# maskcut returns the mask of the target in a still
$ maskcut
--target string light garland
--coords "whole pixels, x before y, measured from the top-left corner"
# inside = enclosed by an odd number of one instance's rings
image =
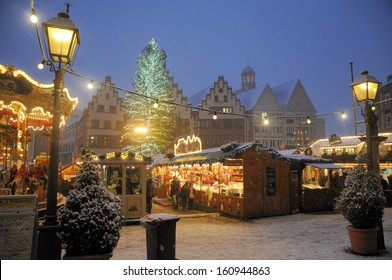
[[[107,86],[119,91],[143,98],[153,100],[153,108],[158,108],[159,102],[176,106],[184,107],[193,109],[199,111],[203,111],[213,113],[213,119],[216,120],[217,118],[217,111],[213,110],[174,102],[165,100],[158,100],[152,97],[141,94],[109,84],[95,80],[74,72],[71,66],[69,67],[72,70],[64,69],[57,69],[65,72],[83,79],[90,81],[87,86],[90,89],[92,89],[94,83]],[[41,38],[38,27],[38,21],[39,21],[34,8],[34,0],[30,0],[32,14],[30,20],[34,23],[37,33],[39,43],[43,59],[41,63],[37,64],[39,69],[43,69],[44,65],[48,65],[52,68],[56,67],[47,61],[43,48]],[[349,109],[342,112],[332,112],[321,114],[315,114],[311,116],[307,115],[297,115],[293,117],[296,118],[307,117],[307,123],[310,125],[311,121],[310,117],[318,117],[334,115],[340,116],[342,119],[346,119],[346,113],[344,112],[354,111],[364,106],[360,105]],[[224,114],[234,116],[259,118],[263,119],[262,115],[247,114],[243,114],[231,112],[220,112],[219,110],[219,114]],[[291,116],[268,116],[270,118],[264,117],[263,124],[268,125],[271,119],[281,119],[294,118]],[[372,106],[372,110],[375,110],[375,105],[392,100],[392,98],[376,102],[374,102]]]
[[[106,86],[122,92],[137,96],[138,97],[152,100],[154,109],[158,107],[159,103],[163,103],[183,107],[190,108],[194,110],[200,111],[204,111],[213,114],[213,118],[216,119],[218,112],[214,109],[201,108],[196,106],[183,104],[165,100],[159,100],[154,97],[152,97],[137,93],[130,90],[126,89],[110,84],[103,82],[98,81],[77,73],[71,70],[64,69],[64,71],[70,74],[94,83]],[[311,118],[314,117],[314,118],[335,115],[340,117],[344,120],[347,116],[347,112],[353,111],[359,108],[364,108],[360,105],[349,109],[345,109],[342,114],[342,111],[331,112],[311,115],[298,115],[294,117],[299,118],[304,117],[311,122]],[[261,115],[248,114],[244,114],[231,112],[224,112],[219,111],[219,114],[227,115],[245,117],[264,118]],[[277,119],[282,119],[293,118],[293,116],[269,116],[263,119],[263,123],[267,125],[270,123],[270,120]],[[392,98],[373,103],[373,107],[374,105],[392,100]]]

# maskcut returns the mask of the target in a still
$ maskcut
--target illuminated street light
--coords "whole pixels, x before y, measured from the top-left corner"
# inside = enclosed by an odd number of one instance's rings
[[[70,18],[69,13],[69,4],[67,4],[67,11],[59,13],[57,17],[53,17],[46,22],[42,23],[42,27],[46,36],[48,49],[51,60],[46,62],[55,73],[54,87],[52,131],[51,135],[49,167],[48,176],[47,205],[45,219],[43,226],[40,230],[39,250],[38,255],[41,251],[40,259],[61,259],[61,247],[58,253],[59,240],[57,236],[58,225],[57,218],[57,192],[58,180],[59,158],[59,134],[60,120],[62,109],[62,96],[64,81],[64,71],[67,64],[71,64],[77,46],[80,42],[80,37],[78,29]],[[58,62],[58,67],[54,66],[53,62]]]

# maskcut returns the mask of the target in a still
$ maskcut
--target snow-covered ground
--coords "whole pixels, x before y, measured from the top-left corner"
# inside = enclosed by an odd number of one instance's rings
[[[181,217],[176,226],[176,258],[180,260],[392,260],[392,208],[386,208],[383,220],[384,236],[387,252],[376,256],[362,256],[351,253],[350,248],[350,243],[346,227],[349,223],[338,213],[319,213],[307,214],[301,213],[292,215],[272,217],[243,221],[227,217],[214,215],[201,217],[194,211],[195,217],[185,210],[179,209],[176,213]],[[146,229],[139,225],[123,226],[119,243],[114,252],[112,259],[116,260],[147,259],[146,244]],[[153,205],[153,213],[161,212],[174,213],[170,206]]]

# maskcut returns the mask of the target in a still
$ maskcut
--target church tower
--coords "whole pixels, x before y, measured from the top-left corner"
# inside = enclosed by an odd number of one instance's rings
[[[254,70],[248,64],[243,70],[241,74],[242,78],[242,82],[241,91],[243,91],[254,88],[256,87],[255,76],[256,74]]]

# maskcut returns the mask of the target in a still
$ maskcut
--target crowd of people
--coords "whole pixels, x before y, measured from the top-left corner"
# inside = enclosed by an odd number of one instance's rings
[[[20,165],[19,169],[16,164],[13,164],[10,170],[4,170],[0,172],[0,182],[3,186],[3,188],[9,188],[12,195],[16,194],[18,186],[20,188],[19,193],[26,194],[33,194],[36,190],[37,184],[33,184],[37,182],[43,185],[43,190],[45,190],[47,185],[47,171],[40,162],[35,165],[29,166],[23,163]]]
[[[177,177],[173,177],[171,184],[170,196],[172,197],[173,201],[173,208],[176,209],[179,207],[179,203],[181,202],[181,206],[184,210],[187,206],[189,210],[194,208],[195,191],[193,185],[193,184],[188,181],[187,181],[181,186],[180,182]]]
[[[177,177],[174,177],[171,183],[170,196],[172,199],[172,205],[174,209],[178,209],[180,207],[183,209],[187,208],[190,210],[194,209],[194,202],[196,193],[192,183],[186,181],[181,187],[181,184]],[[152,200],[154,196],[154,182],[152,178],[147,178],[146,183],[146,210],[147,214],[150,214],[152,209]]]

